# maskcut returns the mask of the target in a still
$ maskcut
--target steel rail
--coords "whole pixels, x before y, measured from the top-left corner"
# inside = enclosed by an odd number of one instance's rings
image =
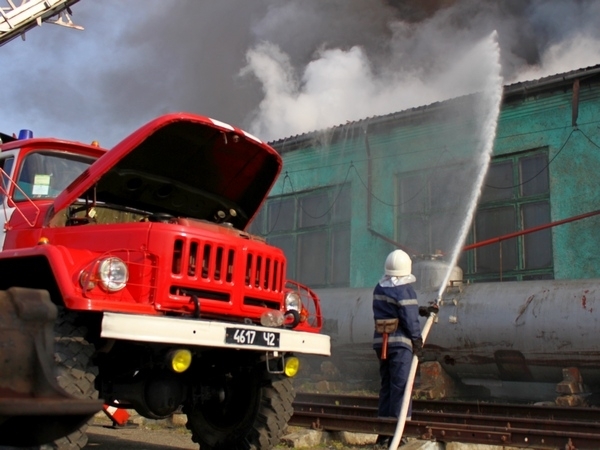
[[[491,415],[496,416],[542,418],[560,420],[566,420],[590,422],[600,422],[600,408],[580,407],[562,407],[551,405],[533,405],[498,403],[463,401],[441,400],[413,400],[412,407],[413,411],[428,411],[437,412]],[[378,398],[374,396],[304,393],[297,393],[295,402],[304,403],[358,407],[377,408]]]
[[[478,403],[433,401],[414,401],[413,406],[412,420],[406,422],[404,435],[419,439],[500,445],[510,445],[516,447],[546,449],[556,448],[567,449],[600,449],[600,411],[589,408],[564,408],[498,404],[483,404],[487,409],[473,409],[483,405]],[[299,394],[294,405],[294,414],[289,425],[336,431],[349,431],[378,434],[393,435],[397,419],[377,418],[377,397],[367,397],[319,394]],[[577,419],[568,415],[568,411],[576,412]]]

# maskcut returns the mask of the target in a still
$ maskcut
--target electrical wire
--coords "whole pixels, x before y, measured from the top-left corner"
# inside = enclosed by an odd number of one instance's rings
[[[311,215],[309,212],[304,209],[301,202],[299,202],[301,210],[308,216],[313,219],[320,219],[326,215],[332,210],[340,195],[342,190],[347,182],[350,170],[353,166],[351,162],[350,168],[349,166],[344,180],[339,186],[340,186],[336,195],[333,201],[328,208],[323,214],[316,216]],[[299,197],[296,191],[295,193],[290,177],[290,184],[293,194],[296,199]]]
[[[520,183],[515,184],[511,186],[495,186],[488,184],[484,184],[484,186],[489,188],[501,190],[506,189],[511,189],[522,186],[532,181],[545,172],[550,165],[562,151],[571,138],[574,132],[579,130],[577,129],[573,129],[563,144],[558,151],[548,162],[540,171],[527,180]]]
[[[353,167],[352,162],[346,173],[345,179],[339,186],[338,192],[336,193],[335,197],[332,202],[324,213],[318,216],[314,216],[304,209],[301,202],[298,202],[302,211],[309,217],[313,219],[319,219],[325,216],[332,210],[334,206],[337,202],[342,191],[347,182],[351,167]],[[265,235],[266,236],[270,235],[274,230],[277,224],[281,210],[281,206],[284,188],[286,179],[288,180],[290,185],[292,195],[295,200],[298,200],[298,193],[294,189],[292,181],[287,171],[286,171],[282,185],[282,192],[279,198],[281,200],[274,200],[279,203],[276,217],[272,227]]]
[[[579,128],[577,128],[577,132],[578,131],[593,145],[599,149],[600,149],[600,145],[599,145],[593,141],[590,137],[586,135],[584,131]]]
[[[542,130],[523,133],[519,133],[508,135],[498,136],[496,140],[513,139],[517,137],[527,136],[545,133],[552,131],[562,130],[571,128],[570,124],[569,126],[565,126],[553,128],[547,128]],[[316,167],[309,167],[287,171],[291,174],[309,171],[313,171],[317,169],[332,168],[345,165],[348,163],[342,162],[338,163],[325,165],[320,165]],[[371,157],[371,161],[382,159],[388,159],[397,158],[398,154],[394,154],[390,155],[384,155]],[[433,151],[438,148],[423,149],[421,148],[417,150],[405,153],[404,155],[416,154],[417,153],[422,153],[426,151]],[[581,132],[585,135],[581,129],[581,126],[600,124],[600,121],[594,121],[581,124],[574,130]],[[369,158],[359,159],[354,160],[354,164],[366,163]],[[593,145],[598,146],[597,144],[590,140]]]
[[[281,201],[278,201],[279,205],[273,226],[270,230],[267,230],[267,233],[264,235],[267,236],[271,234],[275,228],[279,219],[280,214],[281,210]],[[280,197],[283,197],[286,179],[287,179],[291,180],[287,171],[286,170],[284,178],[282,182],[282,185]],[[267,224],[268,226],[268,221]]]
[[[365,183],[353,161],[350,161],[344,180],[340,185],[335,197],[324,213],[319,215],[314,215],[307,211],[299,201],[300,209],[309,217],[313,219],[319,219],[325,216],[331,211],[338,200],[342,190],[347,182],[352,168],[369,196],[383,205],[395,208],[410,202],[419,196],[425,189],[433,175],[433,171],[417,192],[410,198],[404,201],[397,203],[390,203],[378,197],[369,186]],[[578,127],[572,129],[564,142],[556,153],[541,170],[527,180],[511,186],[496,186],[485,184],[485,187],[496,189],[512,189],[526,184],[532,181],[546,171],[548,168],[563,151],[573,135],[576,131],[581,133],[591,144],[600,149],[600,146]],[[290,174],[294,174],[310,170],[315,170],[315,168],[306,168],[290,171],[286,171],[282,184],[280,198],[284,196],[284,192],[286,180],[289,182],[292,196],[298,201],[299,193],[294,188]],[[281,205],[280,203],[272,228],[267,231],[266,235],[270,235],[276,227],[281,210]],[[321,168],[330,168],[342,166],[348,163],[338,163],[318,167]],[[372,160],[390,158],[397,158],[397,155],[370,158]],[[446,147],[440,155],[440,160],[444,154],[449,153]],[[536,134],[540,132],[533,132],[531,133],[521,133],[520,135]],[[357,162],[367,162],[369,158]],[[560,127],[552,130],[563,129],[567,127]],[[419,151],[409,152],[412,153],[419,153]]]

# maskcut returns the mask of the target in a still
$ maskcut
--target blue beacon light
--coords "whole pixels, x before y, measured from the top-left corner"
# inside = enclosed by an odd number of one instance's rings
[[[31,130],[23,129],[19,131],[18,139],[20,140],[29,139],[33,138],[33,133]]]

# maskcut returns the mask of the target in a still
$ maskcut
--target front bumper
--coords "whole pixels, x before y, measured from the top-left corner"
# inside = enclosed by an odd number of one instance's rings
[[[271,351],[330,356],[330,337],[326,335],[276,328],[270,328],[253,325],[235,324],[216,321],[200,320],[196,319],[132,314],[111,313],[105,312],[103,316],[101,332],[101,337],[133,341],[218,348]],[[231,342],[233,332],[242,332],[245,336],[260,335],[266,334],[272,337],[276,335],[278,339],[245,339]],[[265,343],[274,343],[266,346]]]

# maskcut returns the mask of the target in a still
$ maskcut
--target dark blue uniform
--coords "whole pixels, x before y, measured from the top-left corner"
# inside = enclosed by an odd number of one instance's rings
[[[399,417],[401,406],[413,356],[412,341],[421,339],[421,333],[418,309],[417,296],[411,284],[393,285],[392,281],[389,279],[381,282],[375,288],[373,294],[373,311],[375,320],[384,319],[399,319],[397,331],[389,334],[388,341],[387,359],[381,360],[383,336],[375,331],[373,347],[380,361],[380,371],[381,385],[379,397],[379,407],[378,416],[383,417]],[[409,407],[408,416],[410,417],[412,411]]]

